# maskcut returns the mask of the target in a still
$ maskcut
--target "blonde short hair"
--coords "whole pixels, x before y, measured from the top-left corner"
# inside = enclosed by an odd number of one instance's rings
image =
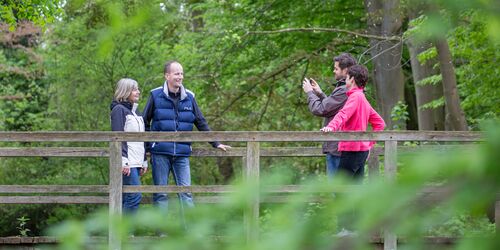
[[[128,100],[128,99],[134,89],[138,89],[138,85],[137,81],[134,80],[129,78],[123,78],[118,81],[116,85],[116,89],[114,95],[114,99],[119,102],[129,101]]]

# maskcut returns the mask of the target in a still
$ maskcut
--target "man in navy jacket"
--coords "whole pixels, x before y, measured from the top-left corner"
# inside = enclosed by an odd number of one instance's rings
[[[152,90],[143,113],[146,131],[160,131],[165,132],[188,131],[192,131],[194,125],[201,131],[211,131],[204,117],[197,104],[192,92],[184,88],[183,83],[183,69],[180,63],[176,61],[170,61],[165,64],[164,71],[165,82],[162,86]],[[153,181],[155,185],[168,185],[168,176],[171,171],[177,186],[190,186],[191,184],[189,157],[191,153],[191,142],[152,142],[147,146],[147,151],[151,153],[152,169]],[[166,193],[155,193],[153,196],[154,203],[162,207],[167,207],[168,197]],[[191,207],[193,206],[192,194],[188,193],[180,193],[179,197],[186,206]],[[226,151],[230,146],[222,144],[218,142],[210,142],[213,147]]]

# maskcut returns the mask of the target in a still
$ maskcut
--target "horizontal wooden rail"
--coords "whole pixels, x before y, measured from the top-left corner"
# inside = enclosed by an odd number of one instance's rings
[[[0,157],[109,157],[109,148],[99,147],[0,147]],[[260,157],[312,157],[323,156],[322,149],[318,147],[269,147],[260,149]],[[242,147],[234,147],[225,152],[218,149],[210,148],[194,148],[192,152],[192,157],[243,157],[246,153],[246,148]],[[419,146],[402,146],[398,147],[398,152],[406,153],[411,152],[417,152],[422,150],[437,151],[445,151],[455,149],[463,149],[471,145],[421,145]],[[377,146],[371,150],[371,154],[379,155],[383,155],[384,151],[384,146]]]
[[[108,185],[0,185],[0,194],[29,193],[99,193],[109,193],[109,189]],[[136,186],[123,185],[123,192],[160,193],[177,193],[181,192],[200,193],[230,193],[235,192],[235,186],[229,185],[211,185],[175,186],[154,186],[150,185]],[[305,192],[308,190],[303,190],[305,186],[293,185],[274,186],[263,186],[262,188],[265,192],[272,193],[290,193]],[[346,185],[344,186],[337,186],[331,190],[323,190],[323,192],[345,192],[352,189],[353,186]]]
[[[104,194],[100,196],[70,196],[66,195],[34,196],[30,195],[20,196],[0,196],[0,203],[7,204],[50,204],[54,203],[59,204],[109,204],[109,196],[104,195],[107,191],[101,186],[89,186],[87,190],[96,190],[96,193]],[[218,203],[228,198],[227,194],[235,191],[233,186],[193,186],[189,188],[184,187],[168,186],[159,187],[157,186],[124,186],[124,191],[129,192],[137,192],[150,193],[155,192],[176,193],[181,192],[204,193],[211,193],[213,194],[203,196],[199,195],[195,197],[195,202],[206,203]],[[324,196],[317,196],[321,193],[346,193],[356,187],[347,185],[343,186],[338,186],[331,190],[322,190],[313,192],[305,190],[301,186],[293,185],[287,186],[270,186],[266,193],[270,194],[261,197],[260,203],[281,203],[290,201],[290,194],[304,192],[311,195],[306,196],[304,201],[311,202],[320,202],[329,198]],[[418,192],[415,200],[417,203],[426,202],[426,203],[441,202],[444,197],[448,197],[453,192],[458,192],[447,187],[428,186]],[[41,191],[37,189],[38,186],[29,187],[25,186],[11,186],[7,189],[0,185],[1,190],[5,192],[10,191],[14,191],[11,193],[57,193],[50,190]],[[73,193],[82,186],[63,186],[59,185],[55,187],[60,187],[60,193]],[[152,203],[151,197],[145,195],[141,203],[148,204]],[[500,192],[496,197],[500,200]],[[215,193],[219,195],[212,195]]]
[[[0,196],[0,203],[3,204],[109,204],[109,196]],[[209,196],[196,196],[193,200],[197,203],[207,203],[212,204],[220,203],[228,199],[228,195],[211,195]],[[261,203],[285,203],[290,201],[290,196],[284,195],[275,195],[262,197],[259,201]],[[305,202],[320,202],[325,199],[321,197],[312,195],[306,198]],[[142,197],[141,204],[152,204],[153,202],[152,197]]]
[[[61,204],[101,204],[105,203],[108,204],[109,200],[108,196],[0,196],[0,204]]]
[[[109,193],[109,185],[0,185],[0,194],[23,193]]]
[[[66,193],[109,193],[109,189],[108,185],[0,185],[0,194],[27,194],[36,193],[43,194]],[[231,193],[237,191],[237,186],[231,185],[204,185],[182,186],[159,186],[147,185],[137,186],[123,185],[123,192],[127,192],[156,193],[160,192],[165,193],[177,193],[181,192],[200,193]],[[261,186],[262,190],[267,193],[297,193],[301,192],[314,193],[326,193],[330,192],[343,193],[359,188],[359,185],[337,185],[330,187],[325,187],[320,190],[309,190],[305,185],[271,185],[267,186]],[[450,188],[445,186],[431,185],[422,188],[421,194],[439,194],[451,192]]]
[[[6,245],[35,244],[59,244],[60,240],[55,237],[49,236],[27,237],[12,236],[8,237],[0,237],[0,244]],[[464,239],[464,237],[454,237],[432,236],[427,236],[422,239],[426,244],[447,245],[446,249],[451,247],[448,245],[452,245],[459,241]],[[128,242],[133,243],[137,242],[139,243],[156,242],[162,238],[155,236],[137,236],[128,239]],[[108,237],[102,236],[91,236],[85,238],[85,242],[89,244],[101,244],[106,243]],[[379,236],[375,236],[368,237],[368,242],[372,244],[384,244],[384,238]],[[410,242],[411,238],[402,237],[398,239],[398,243],[403,243]],[[484,239],[489,237],[479,236],[473,238],[479,240]],[[221,236],[215,236],[213,237],[219,239]],[[432,250],[436,246],[431,246]],[[211,238],[207,237],[207,241]],[[472,237],[465,237],[470,239]]]
[[[36,156],[47,157],[51,156],[62,157],[109,157],[109,148],[87,147],[8,147],[0,147],[0,157],[32,157]],[[318,147],[271,147],[267,148],[262,148],[260,151],[261,156],[268,157],[272,157],[293,156],[297,157],[318,156],[323,156],[322,149]],[[218,149],[210,148],[197,148],[193,149],[192,156],[197,157],[242,157],[246,155],[246,148],[242,147],[234,147],[225,152]]]
[[[84,142],[134,141],[165,141],[188,142],[196,141],[199,142],[222,141],[245,142],[296,142],[305,141],[309,142],[370,140],[375,141],[460,141],[464,142],[471,141],[484,141],[482,133],[478,132],[456,131],[385,131],[373,133],[374,132],[342,132],[328,133],[308,131],[230,131],[192,132],[112,132],[95,131],[76,132],[0,132],[0,142],[47,142],[62,141],[69,142],[73,141]]]

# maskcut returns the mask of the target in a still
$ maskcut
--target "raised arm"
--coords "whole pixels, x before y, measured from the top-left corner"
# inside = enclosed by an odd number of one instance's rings
[[[345,88],[339,88],[334,91],[333,95],[323,98],[321,98],[312,91],[307,93],[308,97],[308,105],[310,112],[317,116],[324,117],[330,117],[337,113],[344,105],[347,99],[347,94],[346,96]]]

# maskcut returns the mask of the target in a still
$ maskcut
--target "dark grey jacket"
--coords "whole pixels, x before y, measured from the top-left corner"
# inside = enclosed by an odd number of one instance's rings
[[[308,100],[308,106],[311,113],[315,115],[320,117],[324,117],[324,126],[326,126],[334,117],[337,113],[344,105],[347,99],[345,81],[341,80],[336,83],[336,87],[332,93],[328,97],[323,93],[318,95],[313,91],[307,92]],[[328,153],[339,156],[341,152],[338,152],[338,142],[325,142],[323,145],[323,153]]]

